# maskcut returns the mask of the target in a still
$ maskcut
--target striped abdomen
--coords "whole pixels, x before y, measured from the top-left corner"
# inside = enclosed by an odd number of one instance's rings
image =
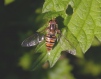
[[[54,45],[56,40],[56,36],[54,35],[47,34],[45,39],[46,41],[46,47],[48,52],[51,50]]]

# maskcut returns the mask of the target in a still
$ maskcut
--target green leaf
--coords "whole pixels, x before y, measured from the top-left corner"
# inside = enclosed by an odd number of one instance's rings
[[[91,15],[95,25],[94,33],[95,35],[98,39],[99,40],[101,41],[101,0],[93,0],[92,3],[92,5],[90,15]]]
[[[90,60],[89,62],[88,59],[85,63],[84,62],[82,67],[84,67],[82,69],[83,73],[88,74],[95,76],[98,76],[99,75],[101,70],[101,66],[93,61]],[[88,70],[89,70],[89,71],[88,72]]]
[[[74,12],[75,10],[76,9],[77,9],[79,4],[81,3],[81,0],[72,0],[70,4],[73,8]]]
[[[31,70],[34,70],[40,68],[47,60],[47,53],[36,53],[38,54],[34,54],[33,59]]]
[[[92,44],[92,46],[100,46],[101,42],[100,44],[100,41],[97,40],[99,39],[94,38]]]
[[[101,28],[101,21],[100,23],[101,19],[101,7],[100,9],[101,5],[101,0],[91,0],[92,5],[91,6],[90,12],[89,13],[93,20],[95,25],[94,33],[97,38],[101,41],[101,30],[100,32]],[[73,0],[75,6],[73,7],[76,8],[81,2],[81,0]]]
[[[63,50],[65,50],[69,52],[70,53],[75,55],[76,53],[76,49],[73,44],[74,43],[72,43],[67,39],[66,34],[67,36],[66,29],[65,27],[62,31],[62,35],[60,39],[60,42],[59,42],[62,49]]]
[[[62,49],[62,50],[66,50],[71,51],[71,54],[76,54],[77,57],[83,58],[83,54],[81,49],[79,45],[79,43],[76,39],[75,37],[70,31],[67,27],[66,27],[62,29],[62,33],[63,37],[62,35],[62,41],[63,41],[61,45]],[[67,39],[64,39],[65,38]]]
[[[26,70],[30,68],[32,57],[29,53],[25,53],[20,59],[18,65],[22,67],[22,68]]]
[[[57,44],[53,49],[54,50],[50,51],[50,55],[48,55],[48,57],[45,61],[47,61],[48,60],[50,64],[50,68],[51,66],[52,68],[57,61],[61,55],[61,51],[66,50],[71,50],[69,51],[75,50],[76,52],[76,56],[81,57],[83,57],[83,53],[85,53],[90,47],[93,41],[94,37],[98,37],[96,38],[101,41],[101,0],[46,0],[43,6],[42,12],[45,14],[43,14],[43,18],[44,18],[48,20],[53,19],[51,18],[55,18],[59,16],[60,16],[65,20],[63,21],[64,25],[60,27],[63,29],[60,29],[62,32],[63,37],[61,37],[61,41],[63,44],[60,43],[60,40]],[[71,5],[73,7],[73,11],[74,11],[72,15],[70,16],[69,17],[66,13],[66,9],[68,5]],[[37,52],[43,53],[47,53],[46,48],[42,46],[38,46],[37,48]],[[38,58],[38,62],[40,63],[44,62],[39,61],[39,59]],[[64,36],[67,39],[67,41],[65,41]],[[44,57],[40,57],[43,58],[44,60]],[[42,28],[41,26],[40,30]],[[62,28],[63,27],[65,28]],[[36,61],[37,63],[37,60]]]
[[[44,19],[49,19],[49,20],[59,16],[66,17],[67,15],[66,14],[64,15],[65,12],[61,11],[57,12],[53,11],[50,11],[42,14]]]
[[[42,53],[42,52],[46,53],[46,50],[45,41],[42,42],[38,45],[37,46],[34,51],[36,53]]]
[[[45,45],[45,42],[43,42],[38,45],[37,46],[34,51],[34,55],[33,52],[32,50],[33,60],[31,70],[34,70],[38,68],[47,61],[47,53]]]
[[[57,12],[61,11],[65,11],[66,7],[67,7],[70,0],[45,0],[45,2],[43,6],[42,13],[49,12],[50,11],[52,11],[55,12],[53,11]]]
[[[66,78],[70,79],[74,79],[74,76],[70,73],[72,70],[73,69],[71,65],[70,65],[68,60],[66,59],[61,59],[63,60],[59,60],[54,67],[48,70],[47,69],[47,73],[46,76],[42,79],[68,79]]]
[[[15,1],[16,0],[4,0],[4,4],[7,5]]]
[[[83,0],[81,1],[80,1],[78,5],[76,5],[77,8],[75,9],[71,19],[69,23],[67,24],[68,28],[70,31],[75,37],[78,41],[81,48],[84,53],[89,49],[94,38],[94,34],[97,33],[99,33],[98,35],[95,35],[100,38],[99,36],[101,35],[100,32],[97,32],[99,31],[95,29],[98,29],[96,25],[96,23],[100,25],[97,26],[101,26],[100,22],[93,18],[101,18],[99,17],[101,16],[97,17],[99,16],[96,14],[100,14],[97,12],[101,11],[98,9],[100,8],[99,5],[101,5],[101,2],[100,4],[101,0],[100,2],[93,0]],[[94,16],[94,14],[97,15],[97,16]],[[77,2],[75,0],[73,1]],[[100,27],[99,29],[101,29]],[[94,11],[95,10],[97,11]]]
[[[61,50],[62,52],[61,47],[59,43],[53,48],[54,49],[50,51],[50,55],[48,55],[48,60],[50,64],[50,68],[51,66],[52,68],[57,61],[61,55]]]

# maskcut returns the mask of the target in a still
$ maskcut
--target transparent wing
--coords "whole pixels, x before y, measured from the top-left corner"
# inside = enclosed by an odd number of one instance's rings
[[[24,47],[27,47],[34,46],[43,41],[44,39],[44,35],[40,33],[36,32],[38,33],[36,33],[33,35],[24,40],[21,45]]]
[[[65,51],[73,55],[76,55],[76,50],[74,46],[62,35],[61,34],[60,43],[61,47],[63,50],[64,51]]]

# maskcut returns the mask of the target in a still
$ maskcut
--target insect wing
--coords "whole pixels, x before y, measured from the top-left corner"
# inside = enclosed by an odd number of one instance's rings
[[[63,50],[64,51],[65,51],[73,55],[76,55],[76,50],[74,46],[73,48],[73,45],[62,35],[61,34],[60,43],[61,47]]]
[[[24,47],[28,47],[37,45],[38,44],[44,40],[44,35],[40,33],[35,33],[35,34],[29,37],[23,41],[21,45]]]

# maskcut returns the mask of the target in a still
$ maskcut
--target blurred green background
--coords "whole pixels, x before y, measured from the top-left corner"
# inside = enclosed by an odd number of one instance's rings
[[[94,41],[93,45],[87,52],[84,56],[84,58],[78,58],[75,56],[65,53],[63,53],[61,57],[54,67],[52,68],[48,68],[48,64],[46,63],[40,68],[34,71],[30,71],[29,68],[31,64],[32,58],[32,57],[29,52],[33,49],[33,47],[27,48],[25,48],[21,47],[21,42],[27,37],[34,33],[43,23],[43,21],[40,15],[41,13],[41,9],[44,2],[44,0],[0,0],[0,50],[1,48],[0,57],[0,79],[58,79],[56,78],[61,79],[101,79],[101,47],[99,42],[98,41]],[[99,46],[95,46],[98,45],[99,43]]]

